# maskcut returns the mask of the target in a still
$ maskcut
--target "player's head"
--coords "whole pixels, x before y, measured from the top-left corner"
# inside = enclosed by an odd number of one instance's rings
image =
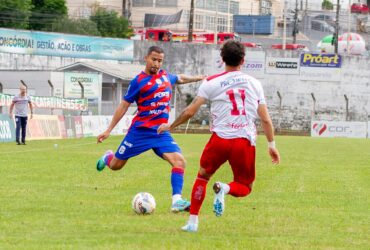
[[[157,46],[151,46],[148,50],[147,54],[145,57],[146,65],[145,72],[148,74],[157,74],[160,69],[162,65],[164,57],[164,53],[163,49]]]
[[[221,56],[226,65],[231,66],[238,66],[244,64],[245,48],[243,44],[237,41],[233,40],[228,40],[222,45],[221,52]]]
[[[25,94],[27,91],[27,87],[22,84],[21,86],[20,84],[19,90],[20,88],[20,92],[21,94]]]

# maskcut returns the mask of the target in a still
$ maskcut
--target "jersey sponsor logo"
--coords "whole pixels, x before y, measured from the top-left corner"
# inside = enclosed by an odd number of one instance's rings
[[[133,145],[133,144],[126,141],[122,142],[125,143],[123,144],[129,147],[132,147]]]
[[[126,147],[122,145],[121,144],[121,148],[120,146],[118,153],[119,151],[119,154],[124,154],[124,153],[126,149]]]
[[[170,93],[168,92],[157,92],[159,93],[155,93],[154,98],[160,97],[159,98],[165,97],[169,97],[170,95]]]
[[[164,110],[150,110],[149,113],[150,115],[154,114],[158,115],[164,113],[168,113],[168,110],[166,109]]]
[[[169,105],[168,102],[153,102],[150,104],[152,107],[163,106],[168,106]]]
[[[232,128],[235,129],[239,129],[244,128],[250,126],[250,123],[228,123],[227,126]]]
[[[220,83],[221,87],[226,87],[230,85],[241,83],[247,83],[250,81],[247,78],[243,77],[238,77],[236,78],[226,79],[225,81],[221,81]]]

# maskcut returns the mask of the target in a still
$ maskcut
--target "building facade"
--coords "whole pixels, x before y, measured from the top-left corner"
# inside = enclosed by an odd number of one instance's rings
[[[134,28],[143,28],[145,14],[171,15],[183,10],[183,14],[179,23],[161,27],[180,31],[188,29],[188,25],[190,13],[190,8],[191,0],[128,0],[124,1],[120,0],[67,0],[70,17],[88,17],[92,12],[94,7],[98,5],[108,9],[113,10],[121,14],[125,14]],[[283,0],[194,0],[194,25],[193,27],[195,31],[215,31],[217,26],[217,32],[233,32],[233,14],[252,15],[272,15],[278,18],[282,16],[283,3],[281,4]]]

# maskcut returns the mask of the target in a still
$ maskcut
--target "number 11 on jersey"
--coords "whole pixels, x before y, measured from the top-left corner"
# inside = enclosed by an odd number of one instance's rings
[[[226,92],[226,93],[229,97],[230,101],[231,101],[232,105],[231,115],[236,116],[242,115],[246,115],[245,108],[245,90],[243,89],[231,89]],[[238,110],[238,104],[237,106],[236,96],[240,96],[242,102],[243,108],[240,113],[240,110]]]

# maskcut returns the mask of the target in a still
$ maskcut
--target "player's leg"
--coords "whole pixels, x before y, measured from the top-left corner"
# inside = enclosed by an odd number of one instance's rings
[[[24,144],[25,146],[26,142],[25,140],[26,136],[26,129],[28,118],[29,117],[21,117],[21,130],[22,130],[21,134],[21,138],[22,144]]]
[[[16,141],[19,146],[20,144],[20,135],[21,125],[21,121],[20,117],[16,116],[15,115],[16,131]]]
[[[184,178],[184,174],[186,163],[185,159],[181,153],[181,150],[177,144],[174,140],[169,132],[167,132],[157,135],[152,147],[153,151],[160,157],[167,161],[171,166],[171,179],[172,195],[172,202],[171,211],[176,212],[187,211],[190,206],[190,202],[182,198],[182,193]]]
[[[198,225],[198,217],[201,207],[206,195],[206,190],[208,182],[211,177],[218,169],[222,164],[226,162],[229,149],[228,141],[219,137],[215,134],[213,134],[203,151],[200,161],[201,166],[198,173],[197,177],[193,185],[192,191],[190,213],[189,219],[187,225],[181,228],[185,231],[193,232],[197,231]]]
[[[129,158],[133,157],[146,151],[150,149],[151,147],[149,142],[140,136],[140,133],[136,133],[135,131],[130,130],[122,141],[117,150],[116,153],[110,150],[106,151],[104,155],[98,160],[96,167],[98,171],[102,171],[106,166],[112,170],[119,170],[124,167]]]
[[[247,139],[236,139],[233,148],[229,161],[233,172],[234,180],[227,185],[230,187],[229,194],[235,197],[244,197],[251,193],[253,183],[255,179],[255,146],[252,146]]]

